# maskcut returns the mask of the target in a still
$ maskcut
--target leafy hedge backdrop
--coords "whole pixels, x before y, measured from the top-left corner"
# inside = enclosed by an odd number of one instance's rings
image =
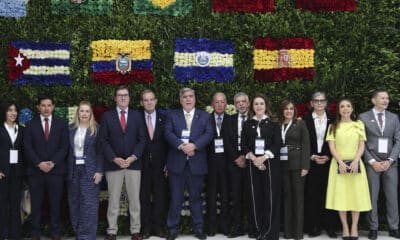
[[[290,98],[297,102],[306,102],[314,90],[319,89],[327,92],[329,99],[335,99],[345,96],[355,99],[356,111],[360,112],[370,108],[370,93],[377,88],[387,88],[391,94],[392,103],[400,99],[400,62],[399,58],[400,42],[400,0],[357,0],[357,10],[353,12],[326,12],[318,13],[307,11],[303,12],[295,8],[294,0],[275,0],[275,13],[258,14],[240,13],[216,13],[212,11],[212,0],[193,0],[193,9],[188,15],[182,16],[150,15],[134,15],[133,0],[114,0],[111,15],[91,15],[82,13],[66,15],[56,15],[51,13],[50,0],[29,0],[26,17],[17,19],[0,17],[0,85],[1,99],[15,99],[21,106],[33,109],[35,96],[44,91],[52,91],[57,106],[72,106],[83,100],[89,100],[95,105],[110,107],[114,105],[112,96],[115,86],[94,84],[91,78],[91,51],[89,47],[91,41],[104,39],[137,40],[150,39],[155,81],[149,84],[131,83],[129,87],[132,93],[132,107],[139,107],[139,93],[147,87],[156,91],[160,108],[172,108],[178,106],[178,89],[184,86],[193,87],[197,92],[198,106],[203,107],[209,104],[214,91],[222,91],[226,93],[231,104],[234,93],[243,91],[251,95],[257,92],[267,93],[275,107],[284,98]],[[71,76],[73,80],[72,86],[55,86],[49,87],[29,85],[22,87],[11,86],[7,79],[7,43],[20,40],[27,41],[52,41],[71,42]],[[296,37],[313,38],[315,45],[315,75],[312,81],[291,81],[272,83],[260,83],[253,80],[253,40],[258,37],[271,37],[275,38]],[[175,39],[184,37],[205,38],[233,41],[235,45],[234,60],[235,73],[233,82],[224,84],[214,82],[181,84],[174,80],[173,67]],[[391,109],[397,111],[396,104],[392,104]]]

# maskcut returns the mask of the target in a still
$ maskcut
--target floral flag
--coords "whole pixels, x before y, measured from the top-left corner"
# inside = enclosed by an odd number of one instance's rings
[[[260,81],[265,82],[269,82],[300,79],[311,80],[314,75],[314,44],[312,39],[308,38],[294,38],[274,39],[267,37],[265,38],[256,38],[254,41],[254,50],[253,54],[254,64],[254,79]]]
[[[96,15],[110,15],[112,12],[112,8],[113,0],[51,0],[51,10],[53,14],[61,14],[82,13]]]
[[[233,60],[234,46],[233,42],[220,40],[199,39],[189,38],[178,38],[176,42],[174,60],[174,75],[176,80],[180,82],[187,82],[192,80],[201,82],[206,81],[229,82],[233,81],[234,71]]]
[[[213,7],[214,11],[219,12],[274,12],[274,0],[213,0]]]
[[[152,70],[153,62],[151,59],[150,40],[101,40],[97,41],[93,41],[91,44],[93,54],[92,59],[93,62],[92,66],[93,70],[92,77],[96,83],[107,84],[125,84],[135,82],[149,83],[153,81],[153,75]]]
[[[0,16],[9,17],[25,17],[26,15],[26,7],[28,0],[0,0]]]
[[[70,70],[69,66],[70,62],[70,43],[48,42],[25,42],[21,41],[19,42],[11,42],[8,46],[8,66],[9,74],[8,76],[13,85],[18,85],[20,86],[28,84],[51,85],[56,84],[71,85],[72,81],[70,77]]]
[[[176,16],[189,14],[192,8],[192,0],[134,0],[134,13],[141,15],[151,14],[164,15],[171,15]]]
[[[296,8],[303,10],[307,10],[319,12],[320,11],[352,11],[356,10],[356,0],[296,0]]]

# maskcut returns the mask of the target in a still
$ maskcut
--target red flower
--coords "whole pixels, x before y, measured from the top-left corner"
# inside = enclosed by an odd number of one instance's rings
[[[213,0],[213,7],[214,11],[219,12],[270,12],[274,12],[274,0]]]
[[[104,113],[109,110],[109,109],[103,106],[94,106],[92,107],[93,111],[93,112],[96,122],[100,123],[101,122],[101,118]]]
[[[296,8],[303,10],[318,11],[316,12],[325,11],[352,11],[356,10],[356,0],[296,0]]]

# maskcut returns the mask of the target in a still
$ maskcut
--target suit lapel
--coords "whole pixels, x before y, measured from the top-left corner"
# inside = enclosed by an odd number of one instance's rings
[[[375,118],[375,116],[372,110],[370,110],[368,116],[368,124],[373,128],[371,129],[375,129],[379,135],[381,134],[381,130],[378,123]],[[387,119],[388,118],[385,118],[385,122]]]
[[[1,127],[1,131],[4,132],[2,133],[6,135],[4,136],[7,136],[9,146],[12,147],[12,145],[13,145],[10,137],[7,130],[4,125],[4,123]]]
[[[77,128],[72,128],[72,130],[71,128],[69,132],[70,136],[69,138],[70,142],[70,146],[74,146],[74,142],[75,134],[77,130]]]
[[[122,128],[119,117],[119,113],[118,110],[114,110],[114,117],[112,119],[115,125],[116,123],[117,127],[118,125],[120,130],[123,134],[123,132]],[[128,116],[128,120],[129,122],[130,117]],[[127,129],[129,124],[128,125],[128,122],[126,127]],[[129,115],[129,113],[127,114]]]

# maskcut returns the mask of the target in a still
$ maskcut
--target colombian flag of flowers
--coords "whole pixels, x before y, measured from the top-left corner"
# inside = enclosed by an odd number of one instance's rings
[[[308,38],[292,38],[274,39],[267,37],[265,38],[256,38],[254,41],[254,48],[253,55],[254,63],[254,79],[263,82],[269,82],[300,79],[311,80],[314,75],[314,43],[312,39]]]
[[[8,67],[9,73],[8,77],[12,84],[20,86],[28,84],[51,85],[56,84],[71,85],[72,81],[70,77],[70,43],[48,42],[25,42],[21,41],[19,42],[11,42],[8,46]]]
[[[174,75],[176,80],[180,82],[187,82],[192,80],[200,82],[208,81],[227,82],[233,81],[234,72],[233,59],[234,46],[233,42],[220,40],[199,39],[191,38],[178,38],[176,40],[174,60]]]
[[[213,8],[215,12],[274,12],[274,0],[213,0]]]
[[[92,56],[92,67],[93,71],[92,76],[93,80],[97,83],[106,84],[125,84],[135,82],[148,83],[153,81],[153,75],[152,70],[153,62],[151,59],[150,40],[100,40],[91,42]],[[125,66],[129,65],[130,69],[125,69],[119,70],[119,64],[118,59],[123,59]]]
[[[296,8],[303,10],[307,10],[319,12],[324,11],[352,11],[356,10],[356,0],[296,0]]]

